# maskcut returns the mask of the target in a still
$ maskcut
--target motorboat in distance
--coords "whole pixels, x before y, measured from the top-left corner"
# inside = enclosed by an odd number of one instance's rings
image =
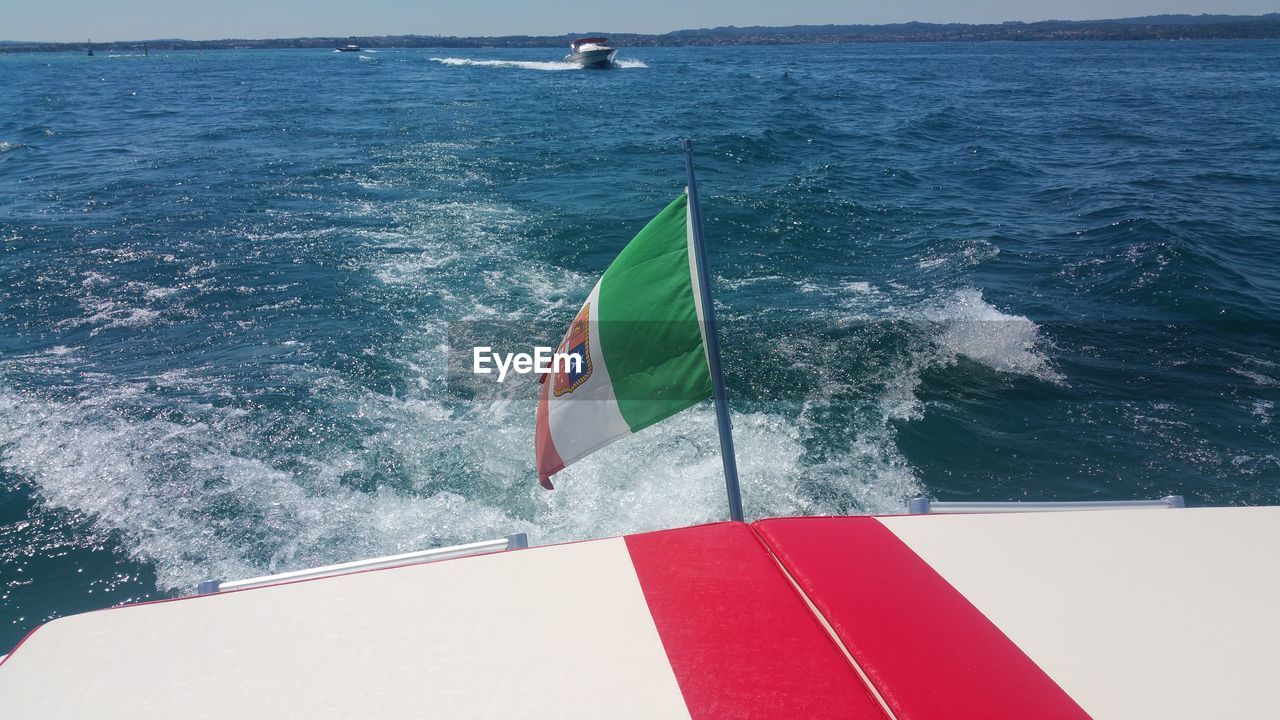
[[[361,49],[359,45],[355,44],[346,44],[348,45],[341,46],[335,49],[339,52],[359,52]]]
[[[571,44],[571,52],[564,57],[564,62],[578,64],[585,68],[601,68],[610,67],[618,50],[606,45],[609,39],[602,37],[590,37],[573,40]]]

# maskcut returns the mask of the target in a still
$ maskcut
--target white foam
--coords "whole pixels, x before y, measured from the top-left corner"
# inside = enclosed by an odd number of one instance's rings
[[[477,60],[462,58],[447,57],[445,58],[432,58],[433,61],[452,66],[466,66],[512,68],[543,71],[564,71],[583,70],[581,65],[557,61],[518,61],[496,60]]]
[[[1255,399],[1252,403],[1250,409],[1251,415],[1264,424],[1271,424],[1274,410],[1274,402],[1269,400]]]
[[[557,492],[545,493],[534,482],[531,441],[534,407],[532,401],[500,398],[465,407],[419,425],[410,444],[426,453],[447,453],[461,466],[471,468],[468,480],[484,496],[483,485],[501,485],[505,498],[494,506],[527,508],[521,515],[533,524],[535,542],[562,541],[724,519],[725,501],[713,410],[706,403],[604,449],[557,475]],[[561,315],[566,323],[595,277],[527,260],[529,248],[541,238],[528,236],[524,217],[511,208],[482,203],[433,204],[425,202],[399,208],[400,232],[375,237],[395,252],[367,254],[375,276],[392,285],[410,285],[443,301],[441,319],[524,320]],[[748,512],[755,516],[858,509],[883,512],[900,510],[906,497],[919,488],[905,463],[893,453],[861,448],[847,459],[833,458],[816,467],[805,466],[805,428],[782,413],[735,414],[735,435]],[[430,394],[433,378],[440,378],[438,332],[425,327],[419,338],[409,339],[399,354],[424,379],[417,391]],[[840,508],[813,499],[812,488],[821,486],[825,493],[846,498]],[[854,283],[852,292],[873,290]],[[442,293],[444,287],[460,288],[459,292]]]
[[[968,267],[978,265],[999,255],[999,248],[985,239],[977,239],[960,242],[958,246],[940,254],[920,259],[917,263],[917,268],[921,270],[930,271],[951,267]]]
[[[134,328],[151,324],[161,316],[158,312],[148,308],[134,307],[108,299],[90,297],[79,300],[87,314],[79,318],[65,320],[55,324],[57,328],[74,327],[84,325],[95,326],[90,335],[95,336],[105,330],[116,328]]]
[[[526,531],[536,544],[572,540],[724,519],[725,500],[713,411],[708,402],[603,450],[557,476],[558,491],[547,493],[535,484],[532,449],[533,401],[501,398],[451,406],[440,400],[439,329],[429,326],[407,337],[394,355],[421,379],[404,398],[375,393],[334,371],[314,370],[313,396],[373,430],[355,446],[340,443],[275,453],[272,434],[279,422],[258,409],[173,400],[173,391],[235,400],[234,392],[212,392],[199,369],[174,370],[124,383],[101,376],[76,399],[50,399],[0,387],[0,435],[6,439],[0,464],[33,483],[44,501],[86,513],[103,531],[118,530],[134,555],[155,565],[161,588],[187,590],[202,579],[239,577]],[[756,516],[859,511],[894,512],[919,486],[894,447],[886,425],[870,428],[849,448],[815,464],[806,458],[806,442],[821,426],[783,413],[735,413],[735,434],[748,514]],[[491,288],[507,317],[526,299],[549,296],[560,272],[528,263],[515,251],[518,236],[493,256],[509,263],[497,269],[512,299]],[[412,484],[364,491],[344,485],[344,477],[372,477],[381,458],[391,458]],[[519,311],[533,318],[564,301],[547,299]],[[59,352],[45,362],[73,362],[74,353]],[[423,288],[458,279],[422,277]],[[452,301],[447,313],[475,302],[467,298]],[[463,274],[462,261],[448,260],[443,267]]]
[[[7,438],[1,458],[5,468],[32,482],[43,500],[90,515],[102,530],[120,530],[134,556],[155,564],[160,587],[188,590],[201,579],[243,577],[261,572],[308,566],[532,529],[532,525],[449,491],[414,494],[383,489],[366,493],[343,486],[339,481],[344,472],[365,467],[360,453],[336,452],[330,457],[308,458],[296,470],[279,467],[268,457],[252,457],[248,452],[254,445],[253,426],[238,415],[225,415],[208,406],[187,405],[184,415],[203,417],[201,421],[180,423],[161,419],[128,419],[126,408],[137,407],[138,394],[130,388],[98,388],[92,399],[80,402],[53,401],[0,389],[0,432]]]
[[[150,282],[136,281],[121,282],[113,276],[96,270],[91,270],[83,273],[79,286],[77,301],[83,312],[82,316],[65,318],[55,324],[56,329],[92,326],[91,335],[96,335],[105,330],[116,328],[136,328],[152,324],[162,319],[165,310],[181,309],[174,296],[188,286],[161,286]],[[168,262],[177,259],[163,258]],[[123,254],[130,251],[119,251]]]
[[[464,66],[510,68],[553,72],[582,70],[586,68],[578,64],[559,61],[527,61],[505,60],[480,60],[465,58],[445,57],[443,58],[431,58],[433,61],[452,66]],[[638,69],[649,67],[644,62],[636,59],[616,59],[613,64],[614,68],[621,69]]]
[[[1233,373],[1248,379],[1260,387],[1274,387],[1280,384],[1276,379],[1261,372],[1239,367],[1233,367],[1228,370]]]
[[[1024,316],[1006,314],[984,300],[981,291],[969,288],[956,291],[952,295],[923,308],[923,318],[940,324],[942,331],[935,339],[939,345],[955,355],[965,357],[997,371],[1034,377],[1049,382],[1060,383],[1064,380],[1052,367],[1040,348],[1043,344],[1038,325]]]
[[[565,307],[569,297],[582,297],[592,281],[577,272],[528,262],[528,246],[538,239],[527,237],[525,218],[511,207],[488,202],[415,202],[400,204],[396,209],[399,231],[364,234],[373,245],[365,260],[374,276],[388,285],[413,287],[439,298],[443,307],[438,319],[441,327],[447,322],[502,319],[520,322]]]

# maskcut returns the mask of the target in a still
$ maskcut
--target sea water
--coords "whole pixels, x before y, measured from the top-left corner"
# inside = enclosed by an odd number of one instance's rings
[[[477,382],[447,360],[474,345],[555,345],[598,276],[628,239],[685,186],[678,138],[693,137],[747,514],[901,513],[908,498],[1073,500],[1149,498],[1180,492],[1193,504],[1279,503],[1280,295],[1280,44],[1272,42],[1079,42],[626,49],[615,71],[584,71],[558,62],[558,50],[209,51],[122,56],[19,54],[0,57],[0,649],[42,621],[66,613],[193,591],[196,583],[527,532],[534,545],[722,519],[726,515],[713,411],[707,403],[595,454],[559,475],[553,493],[536,486],[532,440],[536,381]]]

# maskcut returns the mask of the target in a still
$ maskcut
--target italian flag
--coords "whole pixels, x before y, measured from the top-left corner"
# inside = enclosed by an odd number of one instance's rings
[[[680,195],[642,229],[611,264],[586,299],[557,351],[582,358],[580,367],[567,366],[541,377],[542,389],[536,417],[536,447],[539,481],[551,490],[551,476],[594,451],[683,410],[712,395],[693,235],[686,194]]]

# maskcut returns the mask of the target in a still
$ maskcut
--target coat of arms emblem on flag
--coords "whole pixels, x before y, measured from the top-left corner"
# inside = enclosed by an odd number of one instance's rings
[[[556,397],[571,393],[586,381],[592,373],[589,334],[590,302],[583,306],[574,320],[569,331],[556,352],[578,357],[578,363],[566,363],[555,373],[553,392]]]

